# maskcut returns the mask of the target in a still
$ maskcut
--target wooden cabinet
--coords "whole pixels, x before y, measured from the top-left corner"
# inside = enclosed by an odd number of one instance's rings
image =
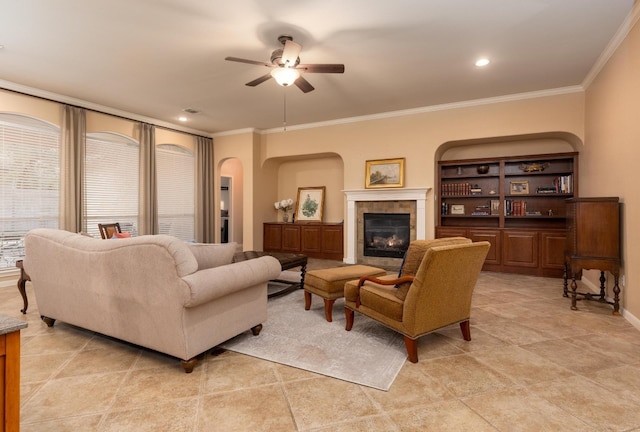
[[[20,418],[20,329],[27,327],[26,323],[16,319],[0,315],[0,432],[7,431],[18,431],[20,428],[19,416]]]
[[[436,228],[436,237],[465,236],[477,241],[488,240],[492,246],[485,261],[484,270],[519,273],[561,278],[564,270],[564,246],[566,237],[567,199],[578,195],[577,173],[578,153],[563,153],[514,157],[503,157],[439,162],[438,188],[440,192],[437,201],[439,211]]]
[[[572,301],[572,309],[576,309],[577,294],[591,300],[595,296],[589,293],[578,293],[576,281],[583,269],[596,269],[601,271],[599,295],[595,295],[601,301],[605,301],[605,272],[611,273],[614,277],[613,293],[615,298],[609,303],[614,305],[614,314],[619,314],[619,271],[621,258],[620,253],[620,206],[618,197],[607,197],[603,198],[575,198],[567,200],[567,235],[565,261],[567,268],[564,284],[564,293],[567,297],[567,279],[571,277]]]
[[[319,223],[274,223],[264,223],[263,228],[263,250],[271,252],[279,252],[300,253],[315,258],[342,260],[344,255],[343,248],[343,224]]]

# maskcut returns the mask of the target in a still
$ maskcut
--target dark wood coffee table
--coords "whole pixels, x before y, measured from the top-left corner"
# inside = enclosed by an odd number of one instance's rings
[[[234,254],[234,262],[244,261],[245,260],[258,258],[264,256],[271,256],[275,258],[280,262],[282,270],[293,269],[291,268],[301,267],[301,274],[300,283],[277,279],[271,281],[284,285],[283,289],[268,294],[269,298],[285,294],[304,287],[304,281],[308,257],[302,254],[256,251],[245,251]]]

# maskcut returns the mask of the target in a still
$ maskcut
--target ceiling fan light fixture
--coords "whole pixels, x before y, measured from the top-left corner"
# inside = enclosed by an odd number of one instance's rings
[[[287,67],[277,67],[272,70],[271,74],[278,84],[285,87],[293,84],[300,76],[300,72],[295,69]]]

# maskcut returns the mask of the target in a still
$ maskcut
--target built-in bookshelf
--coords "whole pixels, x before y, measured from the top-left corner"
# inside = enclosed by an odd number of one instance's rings
[[[479,240],[488,240],[493,244],[485,264],[485,270],[513,272],[562,277],[563,267],[563,254],[566,235],[566,200],[578,195],[577,179],[578,153],[563,153],[512,157],[500,157],[468,160],[440,161],[438,176],[438,201],[439,214],[437,220],[436,237],[462,235]]]

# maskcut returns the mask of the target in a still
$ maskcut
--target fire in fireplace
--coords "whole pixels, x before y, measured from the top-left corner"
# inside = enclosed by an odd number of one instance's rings
[[[408,248],[410,241],[410,215],[406,213],[364,213],[364,256],[402,258]]]

